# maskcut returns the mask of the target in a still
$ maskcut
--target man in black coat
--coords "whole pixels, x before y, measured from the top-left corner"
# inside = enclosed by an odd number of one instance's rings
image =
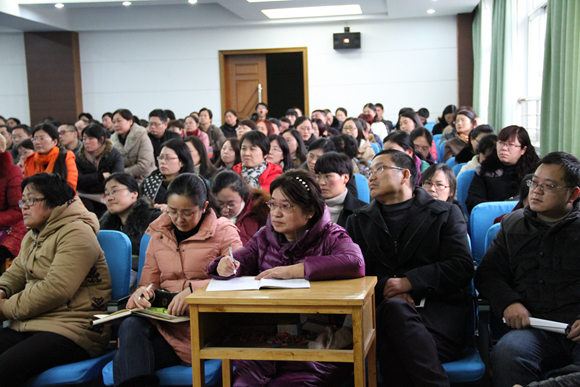
[[[181,138],[180,134],[167,130],[169,119],[166,112],[161,109],[155,109],[149,113],[149,131],[148,135],[153,146],[155,162],[156,166],[158,166],[158,162],[157,158],[160,154],[162,144],[171,139],[176,138]]]
[[[580,191],[580,161],[573,155],[561,152],[553,152],[543,158],[530,181],[529,206],[506,215],[502,220],[502,226],[492,244],[484,256],[476,274],[475,283],[482,296],[488,299],[495,314],[504,318],[507,326],[512,329],[500,339],[492,354],[492,367],[495,387],[512,386],[517,383],[524,385],[541,379],[546,372],[573,363],[580,363],[580,292],[580,259],[577,248],[580,244],[580,206],[577,201]],[[551,320],[568,324],[572,330],[566,335],[533,328],[529,317]]]
[[[354,241],[359,244],[365,257],[366,275],[377,276],[379,280],[376,288],[378,353],[381,373],[386,386],[449,386],[449,381],[441,363],[455,360],[460,356],[467,343],[466,332],[469,308],[468,299],[463,290],[468,286],[473,275],[473,266],[464,218],[458,206],[434,199],[423,189],[415,186],[418,174],[414,161],[405,153],[393,150],[379,152],[372,162],[369,177],[369,185],[372,201],[349,217],[346,228]]]

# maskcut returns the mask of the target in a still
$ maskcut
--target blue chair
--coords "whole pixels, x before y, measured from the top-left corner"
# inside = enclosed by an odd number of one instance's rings
[[[484,376],[486,367],[477,349],[475,348],[467,348],[464,353],[461,359],[451,362],[441,364],[449,376],[450,383],[454,384],[459,383],[472,383],[479,382]]]
[[[488,249],[500,228],[501,228],[501,223],[497,223],[493,225],[488,229],[488,230],[485,237],[485,252]]]
[[[427,122],[424,127],[430,131],[432,132],[435,125],[435,122]]]
[[[486,247],[485,246],[486,235],[489,229],[494,223],[495,218],[503,214],[511,212],[518,202],[516,201],[505,201],[501,202],[491,202],[481,203],[474,207],[471,213],[470,220],[470,226],[472,241],[472,254],[473,258],[478,264],[485,253]]]
[[[117,231],[103,230],[98,233],[97,238],[105,255],[111,277],[112,289],[112,299],[115,300],[123,299],[129,295],[129,290],[131,266],[131,241],[124,233]],[[99,377],[104,366],[113,359],[115,351],[109,349],[102,356],[92,359],[60,366],[52,368],[28,380],[24,385],[26,387],[32,387],[62,385],[74,385],[89,382]]]
[[[475,170],[467,170],[457,176],[457,199],[466,214],[468,214],[467,208],[465,203],[468,195],[468,190],[471,184],[471,182],[475,174]]]
[[[438,150],[438,160],[437,158],[438,163],[442,163],[445,162],[445,140],[443,140],[439,143]]]
[[[446,161],[446,163],[449,167],[453,168],[455,165],[455,157],[452,157]]]
[[[435,134],[437,135],[433,135],[433,140],[436,146],[438,147],[439,145],[440,140],[442,136],[442,134]]]
[[[379,153],[381,149],[380,148],[378,144],[373,142],[370,142],[370,144],[373,149],[375,153],[375,154]]]
[[[160,385],[165,386],[185,386],[193,384],[192,375],[192,368],[186,366],[181,365],[177,366],[169,367],[157,371],[156,374],[160,380]],[[221,360],[213,360],[205,360],[204,366],[205,370],[205,382],[206,386],[212,386],[217,384],[221,379]],[[103,369],[102,373],[103,377],[103,381],[106,386],[111,386],[114,384],[113,373],[113,363],[111,360]]]
[[[454,172],[456,177],[458,176],[462,167],[468,163],[461,163],[459,164],[455,164],[452,168]]]
[[[138,264],[138,273],[136,283],[139,284],[140,279],[142,271],[146,258],[146,252],[151,236],[148,234],[144,233],[140,243],[139,259]]]
[[[370,201],[370,191],[368,187],[368,183],[366,179],[363,175],[359,174],[354,174],[355,181],[358,192],[358,199],[367,203],[371,202]]]

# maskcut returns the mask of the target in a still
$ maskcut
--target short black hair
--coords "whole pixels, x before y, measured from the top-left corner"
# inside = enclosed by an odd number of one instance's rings
[[[109,117],[112,121],[113,117],[113,114],[110,112],[105,112],[104,114],[103,112],[101,119],[105,118],[103,117]]]
[[[416,138],[421,137],[425,137],[428,143],[432,144],[433,140],[433,136],[431,132],[432,131],[430,131],[424,127],[417,127],[419,128],[415,128],[410,134],[410,138],[413,142]]]
[[[32,130],[29,126],[24,124],[19,124],[21,125],[16,125],[16,126],[12,128],[11,132],[15,131],[13,130],[21,129],[29,136],[31,136],[32,132]]]
[[[418,172],[417,167],[414,160],[406,153],[396,150],[391,149],[389,150],[383,150],[376,154],[374,158],[383,155],[391,155],[391,158],[395,166],[406,169],[410,170],[410,179],[411,187],[414,188],[418,180]]]
[[[119,114],[122,118],[126,120],[130,120],[134,123],[138,122],[140,121],[135,121],[134,117],[132,113],[129,109],[118,109],[113,112],[113,116],[117,114]]]
[[[488,134],[483,137],[482,138],[477,146],[475,151],[477,155],[482,153],[486,155],[488,155],[496,151],[496,146],[497,140],[498,138],[496,134],[492,133],[493,134]]]
[[[31,139],[26,139],[20,142],[16,145],[16,149],[23,148],[27,149],[34,150],[34,145]]]
[[[256,130],[252,130],[244,134],[240,140],[241,147],[245,140],[249,141],[252,145],[260,148],[262,152],[264,157],[267,156],[270,150],[270,142],[267,136],[260,132]]]
[[[209,206],[215,213],[217,217],[220,217],[220,209],[215,198],[210,189],[206,181],[198,175],[194,173],[183,173],[172,180],[167,189],[166,196],[168,198],[172,195],[185,196],[195,205],[202,209],[207,201]]]
[[[348,115],[347,110],[345,108],[341,107],[340,107],[336,109],[335,113],[339,111],[342,111],[347,117]]]
[[[289,119],[285,117],[281,117],[279,120],[281,121],[279,122],[284,122],[290,124],[291,124],[290,120]]]
[[[580,160],[575,156],[569,153],[563,152],[551,152],[538,161],[538,167],[543,164],[548,165],[558,165],[564,170],[564,181],[568,187],[580,187]]]
[[[237,173],[231,170],[226,169],[221,171],[216,175],[211,183],[211,189],[213,194],[216,195],[222,190],[226,188],[229,188],[238,193],[244,202],[246,202],[250,195],[250,191],[248,187],[244,182],[241,176]]]
[[[174,121],[172,120],[176,120],[176,118],[175,114],[172,110],[168,109],[164,109],[164,111],[169,120]]]
[[[257,130],[257,127],[255,122],[251,120],[247,119],[245,119],[238,122],[238,126],[243,125],[250,127],[253,130]]]
[[[106,185],[109,181],[114,180],[120,184],[125,185],[130,193],[136,193],[140,194],[139,186],[135,178],[131,175],[127,173],[123,172],[117,172],[110,175],[105,179],[104,184]]]
[[[107,138],[108,140],[108,131],[106,131],[104,127],[103,127],[99,124],[95,123],[91,123],[93,124],[90,124],[82,130],[82,136],[93,137],[91,138],[96,138],[100,144],[104,143]]]
[[[334,136],[330,137],[330,139],[334,144],[337,152],[346,154],[350,159],[356,157],[358,151],[358,147],[356,139],[348,134],[344,133]]]
[[[476,127],[469,133],[470,140],[473,139],[477,138],[481,133],[490,134],[494,133],[494,131],[493,127],[489,125],[484,124]]]
[[[201,108],[203,109],[200,109],[198,114],[201,114],[201,112],[206,111],[208,114],[211,120],[212,118],[213,120],[213,114],[211,110],[205,107]]]
[[[17,125],[20,125],[21,123],[21,122],[18,118],[14,117],[9,117],[8,120],[12,120],[16,122]]]
[[[33,189],[39,192],[44,198],[43,202],[46,208],[53,209],[66,203],[74,199],[76,195],[75,191],[68,183],[65,178],[57,174],[47,173],[38,173],[24,179],[21,184],[21,190],[23,191],[29,184],[32,190]]]
[[[269,122],[275,124],[279,129],[281,125],[281,124],[279,119],[275,118],[271,117],[273,118],[268,118],[268,120]]]
[[[53,140],[59,140],[59,134],[57,128],[53,125],[49,123],[42,123],[38,125],[32,130],[32,135],[41,130],[48,134],[51,138]]]
[[[426,119],[430,116],[430,113],[428,109],[424,108],[420,108],[417,112],[418,115]]]
[[[314,168],[316,174],[320,173],[324,174],[329,173],[337,173],[340,175],[347,174],[351,180],[353,176],[353,165],[351,160],[346,154],[333,151],[329,151],[331,152],[326,153],[319,157],[315,165],[315,170]]]
[[[161,120],[160,121],[164,123],[168,121],[168,116],[166,112],[164,110],[160,109],[153,109],[149,114],[149,119],[150,121],[151,117],[157,117]]]
[[[93,121],[93,117],[90,113],[86,112],[83,112],[78,115],[78,119],[81,120],[83,116],[84,117],[87,118],[89,122],[91,122]]]
[[[384,138],[384,146],[388,142],[394,143],[400,146],[404,150],[409,150],[409,149],[413,150],[414,157],[416,154],[413,141],[411,139],[411,135],[407,132],[398,130],[392,132]]]
[[[168,124],[168,128],[175,127],[179,128],[180,129],[184,129],[184,124],[179,120],[171,120]]]
[[[177,138],[173,138],[161,144],[161,150],[165,147],[173,150],[176,154],[183,165],[178,173],[185,173],[194,171],[192,158],[189,148],[182,139]]]
[[[302,117],[298,117],[295,122],[294,125],[296,128],[300,125],[306,121],[310,122],[312,125],[312,122],[310,118],[306,116],[300,116]]]
[[[456,186],[457,186],[455,173],[452,168],[445,163],[438,163],[432,165],[424,171],[421,177],[421,185],[426,181],[432,179],[437,171],[443,171],[447,178],[449,183],[450,194],[447,201],[452,203],[456,194]]]
[[[376,103],[374,104],[376,109],[377,107],[383,110],[384,110],[384,107],[382,103]]]
[[[314,141],[311,144],[308,149],[308,151],[319,149],[320,149],[325,153],[336,150],[335,144],[328,138],[319,138]]]
[[[298,115],[295,109],[291,108],[293,109],[288,109],[285,114],[285,116],[291,115],[296,117],[297,119],[298,117]]]
[[[259,102],[256,106],[255,108],[257,111],[257,109],[260,105],[264,106],[268,111],[268,106],[267,104],[263,102]]]

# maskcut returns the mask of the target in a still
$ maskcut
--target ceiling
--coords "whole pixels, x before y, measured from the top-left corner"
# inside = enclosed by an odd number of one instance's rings
[[[187,0],[131,0],[131,6],[123,6],[120,0],[59,0],[65,7],[58,9],[54,7],[56,0],[0,0],[0,32],[13,31],[54,31],[59,30],[88,31],[137,30],[196,28],[204,28],[220,26],[241,26],[251,24],[306,23],[332,21],[380,20],[445,16],[472,12],[480,0],[297,0],[250,2],[243,0],[200,0],[195,4],[189,4]],[[262,13],[263,9],[323,6],[330,5],[360,4],[362,15],[357,15],[271,20]],[[430,9],[436,10],[432,15],[426,12]]]

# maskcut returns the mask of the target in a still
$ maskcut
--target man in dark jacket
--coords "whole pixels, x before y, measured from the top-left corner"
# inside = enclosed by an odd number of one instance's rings
[[[421,188],[415,187],[418,174],[414,161],[405,153],[393,150],[379,152],[372,162],[369,175],[369,186],[372,202],[355,212],[347,221],[347,229],[353,240],[361,246],[366,264],[366,275],[377,276],[379,280],[376,288],[378,353],[382,376],[387,386],[449,386],[449,381],[441,363],[458,359],[468,340],[465,334],[468,320],[469,302],[463,290],[468,286],[473,275],[473,265],[467,237],[466,223],[459,207],[449,203],[436,200]]]
[[[502,220],[502,226],[492,244],[484,256],[476,274],[476,285],[481,295],[489,300],[494,313],[504,318],[507,326],[513,329],[501,338],[493,353],[492,366],[495,387],[512,386],[517,383],[524,385],[540,379],[545,372],[574,363],[580,363],[580,306],[580,261],[577,248],[580,244],[580,207],[577,200],[580,192],[580,161],[573,155],[561,152],[553,152],[543,158],[530,181],[529,206],[507,215]],[[566,335],[552,333],[539,329],[530,328],[530,316],[542,319],[552,320],[569,324],[572,330]]]
[[[149,113],[149,131],[148,135],[153,146],[155,162],[156,166],[158,166],[158,162],[157,157],[159,156],[161,149],[161,145],[167,141],[174,138],[181,138],[180,134],[167,130],[169,119],[166,112],[161,109],[155,109]]]

